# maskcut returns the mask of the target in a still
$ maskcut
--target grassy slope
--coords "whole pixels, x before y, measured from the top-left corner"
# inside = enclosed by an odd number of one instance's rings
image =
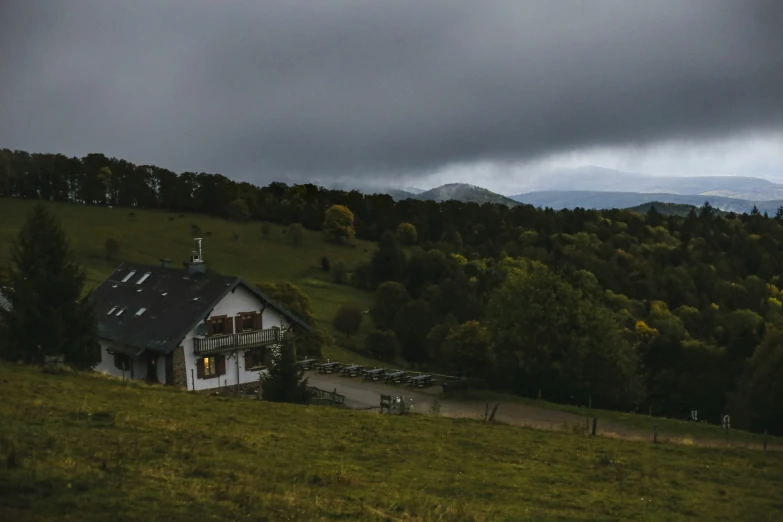
[[[505,520],[565,518],[591,520],[626,519],[649,520],[710,519],[777,520],[783,505],[779,485],[783,477],[783,454],[736,450],[722,450],[621,441],[423,416],[392,417],[314,406],[306,407],[206,396],[160,387],[80,375],[48,376],[35,369],[2,363],[0,381],[5,396],[0,409],[0,519],[7,520],[266,520]]]
[[[345,303],[355,303],[365,309],[369,307],[373,295],[348,286],[331,284],[327,273],[320,269],[320,260],[325,254],[332,263],[341,258],[350,265],[370,257],[375,244],[359,240],[355,249],[326,243],[320,234],[308,231],[302,246],[295,248],[286,243],[282,226],[272,225],[269,238],[262,238],[260,223],[239,224],[199,214],[183,214],[135,209],[136,218],[128,216],[131,210],[122,208],[111,209],[70,204],[50,204],[50,208],[59,216],[77,257],[87,270],[89,288],[97,286],[123,261],[156,264],[160,258],[170,258],[173,266],[181,267],[196,245],[192,239],[191,224],[198,224],[204,238],[204,256],[209,266],[220,273],[241,276],[252,282],[264,281],[276,283],[293,282],[312,298],[316,321],[331,332],[331,320],[338,307]],[[0,199],[0,264],[5,264],[11,242],[16,236],[34,202],[29,200]],[[108,236],[118,241],[122,249],[116,261],[104,260],[103,245]],[[323,355],[335,359],[365,362],[361,357],[335,346]],[[357,344],[372,329],[369,319],[364,322]],[[232,239],[235,234],[239,236],[238,242]]]

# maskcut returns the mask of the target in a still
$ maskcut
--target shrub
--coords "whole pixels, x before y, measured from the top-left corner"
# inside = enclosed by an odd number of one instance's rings
[[[330,269],[330,263],[328,257],[324,256],[321,259],[321,264],[322,270],[327,273]]]

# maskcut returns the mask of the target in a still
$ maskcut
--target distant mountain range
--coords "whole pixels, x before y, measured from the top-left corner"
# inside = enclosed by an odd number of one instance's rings
[[[783,199],[779,200],[755,201],[721,196],[703,195],[686,195],[663,193],[651,193],[569,190],[532,192],[511,197],[516,201],[539,207],[549,207],[556,210],[577,208],[594,209],[629,208],[655,201],[689,205],[700,207],[707,201],[714,207],[727,212],[743,213],[750,212],[755,205],[761,213],[766,211],[770,214],[774,214],[783,203]]]
[[[696,176],[686,177],[664,176],[649,176],[589,166],[572,169],[563,169],[532,176],[523,186],[525,193],[563,190],[572,191],[648,193],[655,194],[702,195],[718,196],[756,201],[783,200],[783,185],[759,178],[740,176]]]
[[[592,166],[573,169],[563,169],[528,175],[523,185],[526,192],[508,197],[474,185],[459,183],[446,184],[426,191],[410,187],[361,190],[366,193],[387,193],[397,200],[408,199],[442,201],[453,200],[479,203],[495,203],[512,206],[522,203],[559,210],[579,207],[589,209],[625,208],[644,213],[653,201],[666,206],[657,209],[662,213],[684,215],[693,207],[701,207],[707,200],[715,208],[724,212],[749,213],[755,205],[760,211],[774,214],[783,203],[783,185],[765,179],[742,176],[696,176],[686,177],[641,175]]]

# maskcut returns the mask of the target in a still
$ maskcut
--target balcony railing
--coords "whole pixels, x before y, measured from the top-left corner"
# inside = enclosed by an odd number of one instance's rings
[[[237,349],[259,347],[278,343],[283,340],[284,334],[279,328],[271,328],[267,329],[233,334],[211,336],[204,338],[193,338],[195,355],[202,355],[232,351]]]

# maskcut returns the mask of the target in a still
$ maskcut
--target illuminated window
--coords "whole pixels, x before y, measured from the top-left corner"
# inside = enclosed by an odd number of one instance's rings
[[[129,281],[133,276],[137,272],[134,270],[132,270],[120,281],[124,283]]]
[[[208,357],[203,359],[204,373],[204,377],[212,376],[216,375],[217,370],[215,357]]]

